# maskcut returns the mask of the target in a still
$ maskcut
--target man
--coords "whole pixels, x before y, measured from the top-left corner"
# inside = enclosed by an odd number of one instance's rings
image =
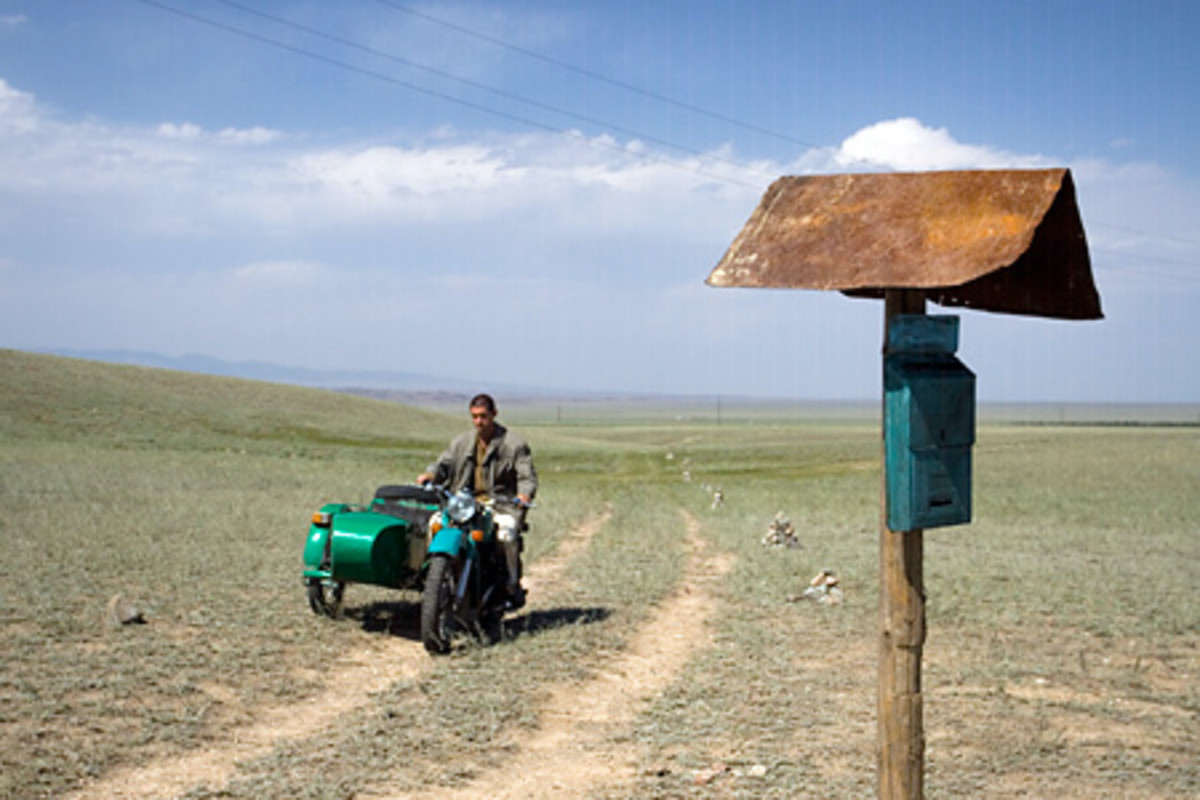
[[[480,499],[493,498],[513,502],[515,508],[497,508],[493,518],[497,528],[497,538],[503,551],[508,572],[509,606],[514,609],[524,606],[524,591],[520,583],[521,571],[521,531],[524,527],[524,515],[536,494],[538,483],[530,448],[523,438],[496,422],[497,410],[494,399],[489,394],[480,394],[471,399],[469,406],[474,431],[461,434],[453,439],[445,452],[416,479],[418,483],[434,482],[444,485],[452,491],[468,488]]]

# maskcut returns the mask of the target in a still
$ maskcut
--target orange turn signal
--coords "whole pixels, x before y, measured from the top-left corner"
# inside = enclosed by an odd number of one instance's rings
[[[482,530],[471,530],[471,537],[473,541],[477,542],[482,542],[484,538],[484,534]]]
[[[443,528],[443,524],[440,518],[433,520],[430,526],[430,530],[432,534],[436,534]]]
[[[327,512],[319,511],[313,513],[312,518],[312,523],[318,526],[329,526],[331,522],[331,514]]]

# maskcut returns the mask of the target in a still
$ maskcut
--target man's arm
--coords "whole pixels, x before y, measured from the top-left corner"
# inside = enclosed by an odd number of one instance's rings
[[[431,482],[445,485],[453,479],[458,456],[460,437],[455,438],[443,453],[417,477],[417,483],[422,484]]]
[[[517,475],[517,496],[525,504],[531,503],[536,494],[538,486],[538,479],[532,456],[531,450],[528,444],[522,440],[516,448],[515,457],[515,463]]]

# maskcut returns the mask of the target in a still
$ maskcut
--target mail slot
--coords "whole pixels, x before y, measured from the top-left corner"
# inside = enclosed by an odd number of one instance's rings
[[[958,339],[958,317],[947,315],[900,315],[889,321],[888,350],[884,360],[885,406],[884,412],[887,521],[890,530],[904,531],[967,523],[971,518],[971,450],[975,437],[975,375],[954,356]]]

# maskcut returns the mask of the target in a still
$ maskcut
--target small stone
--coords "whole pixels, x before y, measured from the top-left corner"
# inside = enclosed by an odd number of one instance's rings
[[[142,624],[146,622],[142,611],[134,604],[121,594],[117,594],[110,599],[106,607],[107,621],[114,627],[135,624]]]
[[[717,777],[728,772],[730,767],[722,762],[717,762],[707,769],[701,770],[695,773],[693,781],[694,785],[701,786],[709,784]]]

